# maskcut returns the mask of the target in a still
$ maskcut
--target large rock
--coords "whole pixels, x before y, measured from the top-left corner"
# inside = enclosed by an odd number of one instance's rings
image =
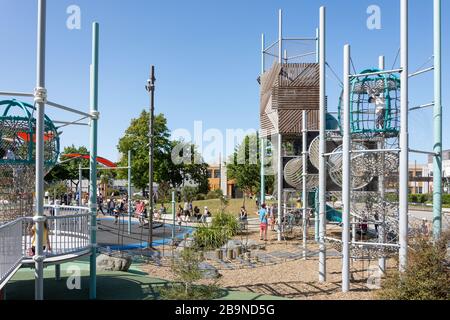
[[[192,248],[194,246],[195,242],[193,238],[188,238],[186,239],[181,241],[178,245],[176,249],[178,252],[182,251],[186,248]]]
[[[217,269],[213,266],[205,262],[201,262],[200,264],[199,262],[199,268],[202,274],[202,278],[205,279],[216,279],[220,277],[221,276]]]
[[[108,253],[104,254],[100,254],[96,260],[97,269],[100,271],[120,271],[127,272],[132,264],[132,259],[130,255],[123,253]]]

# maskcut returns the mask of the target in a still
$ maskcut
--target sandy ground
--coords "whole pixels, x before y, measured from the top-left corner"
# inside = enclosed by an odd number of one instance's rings
[[[231,270],[219,270],[221,276],[216,284],[221,287],[241,291],[248,291],[256,293],[279,296],[295,299],[334,300],[352,300],[356,299],[363,300],[375,299],[373,290],[369,289],[368,280],[375,273],[366,270],[376,270],[377,261],[351,261],[351,291],[345,294],[341,292],[341,259],[337,257],[327,257],[327,283],[318,283],[318,256],[313,256],[304,261],[303,259],[287,261],[272,265],[259,266],[255,268],[250,268]],[[290,240],[278,242],[276,232],[269,232],[269,240],[266,244],[265,252],[278,251],[291,251],[298,250],[302,243],[300,239],[298,230]],[[170,267],[148,264],[143,269],[153,277],[169,280],[175,280],[175,276],[171,273]],[[318,250],[318,245],[312,242],[313,238],[311,233],[309,237],[308,249],[313,251]],[[259,233],[252,228],[248,235],[249,239],[259,240]],[[393,261],[388,261],[388,266],[395,267]],[[199,283],[209,283],[205,279]],[[243,237],[235,237],[239,240]]]

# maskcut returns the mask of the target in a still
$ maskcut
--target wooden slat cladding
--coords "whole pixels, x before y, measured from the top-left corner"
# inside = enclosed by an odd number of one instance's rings
[[[299,135],[302,131],[302,126],[303,110],[281,110],[278,112],[279,120],[279,132],[286,135],[291,134]],[[319,130],[319,110],[307,110],[307,126],[308,130],[313,131]]]
[[[320,92],[318,87],[277,87],[273,89],[273,108],[278,109],[293,109],[298,110],[319,109],[319,96]]]
[[[318,130],[319,126],[319,116],[318,112],[319,106],[319,65],[315,63],[293,63],[281,65],[275,62],[271,69],[261,76],[260,122],[262,131],[285,134],[300,134],[302,130],[301,126],[302,116],[302,111],[307,109],[308,117],[308,130]]]

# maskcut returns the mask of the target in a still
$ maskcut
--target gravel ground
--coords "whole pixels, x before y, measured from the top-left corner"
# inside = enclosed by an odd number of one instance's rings
[[[332,300],[367,300],[374,299],[374,290],[370,290],[367,284],[369,275],[368,267],[376,268],[377,261],[351,261],[351,291],[347,293],[341,293],[341,258],[332,256],[327,258],[327,283],[318,283],[318,256],[313,256],[305,260],[301,259],[292,261],[281,262],[275,265],[269,265],[252,268],[219,271],[221,275],[217,283],[221,287],[233,290],[246,291],[295,299]],[[298,250],[302,243],[298,239],[299,231],[292,240],[276,242],[276,232],[269,232],[269,240],[266,244],[265,252],[282,251],[286,252]],[[142,268],[153,277],[169,280],[176,280],[169,267],[149,264]],[[259,233],[252,229],[248,236],[249,239],[259,240]],[[317,243],[308,243],[308,249],[314,251],[318,250]],[[388,261],[388,267],[395,267],[393,261]],[[209,283],[206,279],[199,283]],[[312,239],[312,234],[308,237]]]

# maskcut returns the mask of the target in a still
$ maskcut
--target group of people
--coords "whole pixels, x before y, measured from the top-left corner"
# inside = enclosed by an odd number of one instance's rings
[[[180,227],[183,221],[191,221],[200,222],[206,223],[208,217],[209,217],[213,216],[206,205],[201,213],[201,209],[197,206],[193,206],[192,202],[188,202],[186,201],[183,206],[179,205],[176,216],[177,218],[177,222]],[[183,216],[184,216],[184,220],[183,220]]]

